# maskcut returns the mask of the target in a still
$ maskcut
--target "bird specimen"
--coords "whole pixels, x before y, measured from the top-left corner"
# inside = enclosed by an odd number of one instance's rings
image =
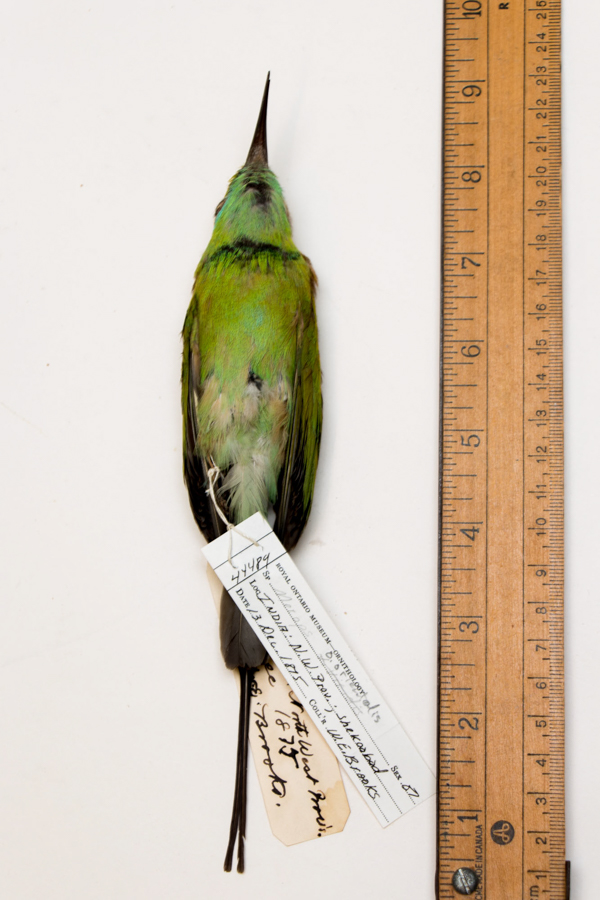
[[[182,384],[184,475],[195,520],[209,542],[258,511],[266,516],[271,506],[275,514],[274,531],[288,551],[296,545],[310,514],[320,445],[322,414],[321,381],[315,308],[316,276],[309,259],[300,253],[293,242],[289,214],[278,180],[268,165],[266,120],[270,79],[268,75],[256,128],[246,162],[230,181],[224,198],[216,208],[213,234],[197,268],[191,301],[185,321]],[[237,872],[244,872],[247,748],[250,719],[250,702],[254,671],[266,661],[266,651],[226,591],[222,594],[220,613],[221,650],[227,667],[240,670],[240,699],[235,788],[225,871],[230,871],[237,836]]]

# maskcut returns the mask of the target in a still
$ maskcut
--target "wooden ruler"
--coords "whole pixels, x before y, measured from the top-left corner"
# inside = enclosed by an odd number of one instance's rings
[[[440,533],[439,765],[438,898],[454,898],[466,894],[487,900],[565,900],[563,648],[563,446],[561,277],[560,0],[445,0],[445,51],[441,498]]]

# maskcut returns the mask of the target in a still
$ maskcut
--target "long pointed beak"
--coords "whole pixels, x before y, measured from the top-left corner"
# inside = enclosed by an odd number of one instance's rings
[[[255,167],[268,167],[267,137],[267,110],[270,81],[270,72],[268,72],[260,110],[254,135],[245,165]]]

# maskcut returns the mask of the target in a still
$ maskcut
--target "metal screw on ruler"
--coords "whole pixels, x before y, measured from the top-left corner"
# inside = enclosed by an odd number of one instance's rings
[[[473,870],[465,867],[461,867],[455,871],[452,880],[452,885],[457,892],[464,895],[472,894],[476,889],[478,882],[477,876]]]

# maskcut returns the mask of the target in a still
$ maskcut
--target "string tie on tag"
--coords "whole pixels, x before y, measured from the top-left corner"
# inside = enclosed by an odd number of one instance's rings
[[[210,498],[218,515],[226,526],[229,535],[228,558],[228,562],[236,571],[239,567],[234,564],[232,560],[232,532],[234,531],[242,537],[250,542],[255,546],[260,548],[260,544],[255,540],[241,531],[237,526],[229,522],[217,501],[215,493],[215,483],[221,472],[220,468],[215,465],[207,471],[208,485],[206,493]]]

